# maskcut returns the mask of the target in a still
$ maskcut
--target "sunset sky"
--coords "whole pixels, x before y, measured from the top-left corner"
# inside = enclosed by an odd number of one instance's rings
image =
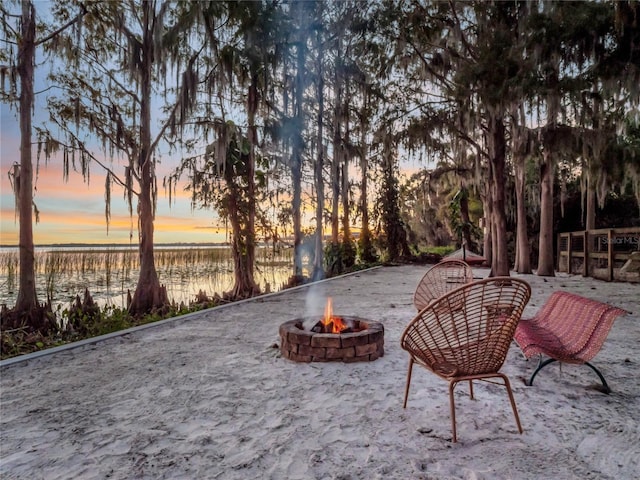
[[[46,164],[43,158],[36,173],[36,146],[33,150],[34,176],[34,201],[39,213],[39,222],[33,224],[34,244],[39,245],[77,243],[99,244],[110,243],[137,245],[137,218],[134,204],[134,215],[130,218],[121,188],[114,186],[111,197],[111,220],[108,230],[105,218],[104,184],[105,176],[99,165],[92,164],[89,183],[85,182],[80,172],[70,172],[68,181],[64,182],[61,157],[53,158]],[[180,155],[172,157],[160,154],[161,164],[156,167],[159,188],[154,239],[155,243],[204,243],[225,241],[225,234],[219,227],[217,216],[214,212],[191,208],[190,200],[180,185],[170,206],[168,195],[162,187],[163,180],[178,164]],[[17,247],[19,232],[18,219],[13,192],[9,180],[8,174],[13,164],[20,161],[20,137],[17,110],[4,103],[0,103],[0,245]],[[50,115],[44,108],[49,84],[46,78],[48,71],[47,62],[38,62],[35,73],[34,89],[44,93],[37,95],[33,118],[33,127],[42,126]],[[405,165],[404,172],[414,170],[418,165]],[[115,166],[114,170],[121,175],[124,168]],[[94,153],[98,157],[101,151],[98,147]],[[152,117],[159,118],[163,115],[159,114]]]
[[[70,172],[68,183],[63,181],[61,158],[54,158],[47,164],[41,160],[39,171],[34,179],[35,188],[34,201],[40,213],[39,223],[34,223],[34,243],[38,245],[64,243],[100,243],[137,244],[137,218],[134,205],[134,216],[130,218],[121,188],[114,187],[111,198],[111,221],[107,232],[104,195],[105,174],[97,164],[92,165],[90,183],[86,183],[80,173]],[[177,165],[180,157],[172,158],[161,156],[161,164],[156,168],[159,188],[154,239],[156,243],[190,243],[221,242],[225,240],[225,235],[215,228],[217,216],[211,211],[191,210],[190,200],[180,188],[171,206],[162,186],[163,177],[172,171]],[[20,160],[20,137],[17,110],[0,101],[0,245],[17,245],[19,228],[13,193],[8,176],[11,166]],[[33,90],[44,92],[37,95],[33,119],[34,129],[48,119],[49,115],[44,108],[49,83],[47,79],[50,63],[41,58],[38,51]],[[38,3],[37,16],[47,16],[47,2]],[[121,174],[124,169],[115,167],[115,171]],[[33,160],[35,169],[36,158],[34,146]],[[100,156],[100,151],[96,148],[95,155]],[[162,117],[159,113],[152,118]]]
[[[64,243],[107,243],[130,244],[130,234],[134,234],[131,243],[137,244],[137,221],[134,208],[134,218],[130,217],[120,189],[112,191],[112,216],[108,232],[105,219],[104,185],[105,177],[98,165],[93,165],[89,184],[85,183],[80,173],[71,172],[67,183],[63,181],[61,159],[53,159],[47,164],[42,161],[35,181],[36,189],[34,200],[40,214],[40,222],[34,225],[34,243],[38,245]],[[192,210],[189,198],[179,189],[177,198],[170,207],[168,197],[163,190],[159,192],[157,213],[155,225],[155,243],[170,243],[174,242],[191,243],[217,242],[224,241],[224,234],[216,231],[214,224],[215,216],[211,211]],[[19,228],[12,189],[8,177],[12,164],[19,161],[19,131],[16,113],[3,103],[0,107],[0,161],[1,165],[0,186],[0,245],[17,245]],[[163,176],[176,165],[177,160],[164,157],[158,180],[161,189]],[[35,116],[34,125],[40,120]]]
[[[102,244],[108,243],[137,245],[137,219],[134,206],[134,216],[130,217],[121,189],[114,185],[111,198],[111,220],[107,231],[104,195],[105,174],[97,164],[92,165],[88,184],[84,181],[81,173],[71,171],[67,182],[63,181],[62,157],[52,159],[46,164],[42,158],[36,177],[34,201],[40,213],[39,223],[34,223],[34,245],[65,244],[73,243]],[[159,190],[154,238],[155,243],[205,243],[225,241],[225,235],[214,212],[191,208],[190,199],[180,184],[170,206],[168,195],[162,187],[163,178],[177,166],[180,157],[163,156],[161,163],[157,168]],[[1,165],[0,184],[0,245],[17,247],[19,230],[13,192],[7,175],[14,162],[19,162],[19,130],[16,112],[9,109],[6,104],[0,104],[0,161]],[[414,160],[403,163],[403,176],[425,166]],[[35,111],[34,126],[49,114]],[[35,169],[36,156],[34,148],[33,160]],[[114,168],[119,173],[122,169]]]

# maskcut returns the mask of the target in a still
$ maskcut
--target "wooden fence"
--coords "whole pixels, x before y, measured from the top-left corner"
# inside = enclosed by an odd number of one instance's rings
[[[589,276],[609,281],[617,280],[639,282],[640,278],[640,246],[640,227],[632,227],[628,228],[588,230],[558,234],[558,271],[576,274],[580,273],[584,276]],[[633,254],[632,264],[626,264]]]

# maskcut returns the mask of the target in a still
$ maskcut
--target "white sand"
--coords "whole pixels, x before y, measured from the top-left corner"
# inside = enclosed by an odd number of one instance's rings
[[[470,400],[464,384],[457,389],[458,444],[451,444],[447,383],[417,366],[406,411],[402,406],[408,355],[399,346],[400,335],[414,314],[411,295],[426,266],[383,267],[325,282],[313,288],[333,297],[335,313],[377,319],[385,324],[385,356],[373,362],[352,364],[334,363],[299,364],[281,358],[273,344],[279,342],[278,327],[284,321],[303,316],[308,287],[197,314],[93,345],[69,350],[9,366],[1,369],[0,474],[1,479],[542,479],[640,479],[640,392],[638,346],[640,338],[640,285],[604,282],[578,276],[560,275],[554,278],[521,276],[531,283],[534,292],[525,315],[531,316],[554,289],[564,289],[617,305],[633,312],[618,319],[594,364],[602,371],[614,393],[607,396],[597,391],[598,378],[587,366],[547,366],[529,388],[522,382],[534,371],[535,361],[526,361],[514,342],[502,371],[510,377],[525,433],[518,434],[504,388],[478,382],[475,400]],[[476,276],[487,276],[487,270],[475,269]]]

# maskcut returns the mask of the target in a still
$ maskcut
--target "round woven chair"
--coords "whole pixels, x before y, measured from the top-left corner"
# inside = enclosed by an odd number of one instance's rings
[[[413,367],[416,363],[449,382],[450,405],[453,434],[453,442],[457,442],[455,412],[454,389],[458,382],[469,381],[471,399],[473,396],[473,380],[482,380],[500,384],[506,387],[519,432],[523,433],[508,377],[499,371],[504,362],[518,323],[531,294],[530,286],[525,281],[508,277],[494,277],[468,283],[441,296],[422,309],[406,328],[401,337],[401,345],[410,355],[404,399],[404,407],[406,408]]]
[[[421,310],[433,301],[446,293],[459,287],[462,285],[473,281],[473,275],[472,268],[468,264],[461,260],[453,259],[445,259],[428,269],[419,282],[415,290],[413,300],[417,310]]]

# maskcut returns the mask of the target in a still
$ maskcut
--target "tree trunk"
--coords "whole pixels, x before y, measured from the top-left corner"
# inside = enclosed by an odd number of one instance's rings
[[[383,149],[382,184],[381,188],[382,192],[382,220],[386,237],[387,261],[396,261],[401,255],[410,256],[410,251],[400,213],[399,202],[398,179],[396,161],[391,146],[387,145]]]
[[[492,224],[491,220],[492,216],[492,209],[490,187],[486,182],[483,188],[484,223],[485,224],[484,228],[483,251],[482,253],[487,264],[491,267],[493,238],[492,231]]]
[[[469,210],[468,193],[466,187],[462,187],[461,191],[460,204],[460,218],[462,226],[462,245],[467,249],[475,249],[471,235],[471,223],[470,219]]]
[[[391,166],[391,153],[387,151],[383,153],[382,187],[384,193],[383,202],[383,210],[382,214],[384,229],[386,236],[387,261],[395,261],[399,256],[399,246],[397,240],[397,227],[395,224],[399,218],[394,208],[393,208],[396,201],[394,194],[393,185],[394,180],[393,173]]]
[[[333,246],[337,248],[339,241],[339,218],[340,196],[340,166],[342,154],[341,121],[342,92],[341,77],[338,72],[338,68],[334,66],[335,70],[334,86],[335,90],[333,125],[333,157],[331,167],[332,208],[331,215],[331,241]],[[336,53],[340,54],[340,50]]]
[[[254,279],[255,253],[255,212],[256,208],[255,175],[255,148],[258,142],[255,118],[258,107],[258,93],[257,84],[258,78],[254,75],[251,79],[247,94],[248,135],[249,149],[248,155],[242,154],[243,136],[239,135],[237,142],[240,153],[240,160],[243,168],[234,168],[229,164],[230,152],[227,153],[227,164],[223,176],[229,192],[226,198],[226,204],[232,229],[232,254],[234,261],[234,285],[231,291],[224,293],[224,298],[232,300],[247,298],[260,293],[260,288]],[[246,182],[246,190],[242,185]]]
[[[587,182],[586,209],[585,230],[591,230],[595,229],[596,208],[596,187],[594,177],[595,176],[591,170],[591,164],[593,160],[598,159],[602,156],[603,146],[601,142],[597,142],[597,147],[592,151],[593,157],[592,161],[587,160],[586,165]],[[594,102],[592,117],[592,127],[596,132],[599,130],[602,105],[597,90],[597,86],[594,84],[592,89]]]
[[[505,202],[505,163],[506,147],[504,123],[501,118],[491,115],[489,120],[491,140],[490,161],[490,189],[492,206],[491,211],[492,235],[492,256],[490,276],[509,276],[509,266],[507,246]]]
[[[233,236],[232,243],[232,253],[234,261],[234,285],[231,291],[225,292],[224,297],[232,300],[248,298],[259,293],[260,289],[254,280],[253,271],[253,267],[255,247],[252,243],[253,231],[249,229],[248,225],[243,225],[242,217],[243,213],[239,205],[239,200],[244,197],[242,190],[236,183],[236,179],[233,178],[233,169],[227,166],[225,170],[225,180],[229,188],[229,194],[227,198],[227,204]]]
[[[345,247],[345,255],[347,254],[346,249],[347,243],[352,250],[352,243],[350,221],[350,197],[349,174],[349,161],[350,159],[347,148],[342,149],[341,162],[341,173],[342,185],[341,189],[342,193],[342,212],[343,210],[342,221],[343,244]],[[347,115],[345,130],[345,144],[350,145],[350,136],[349,119]],[[352,266],[356,259],[349,258],[345,258],[348,267]],[[349,110],[349,105],[347,104],[346,109],[348,113]]]
[[[553,166],[551,162],[550,153],[548,150],[543,153],[543,162],[540,167],[541,190],[540,207],[540,222],[538,267],[536,273],[538,276],[554,276],[553,245],[554,245],[553,232]]]
[[[20,150],[20,166],[15,179],[15,185],[19,216],[19,265],[20,271],[18,296],[16,302],[15,311],[20,314],[27,314],[38,306],[35,281],[33,226],[33,176],[31,143],[32,139],[32,115],[34,99],[33,83],[35,55],[35,35],[36,31],[35,16],[35,9],[31,1],[22,0],[21,39],[18,46],[18,70],[20,81],[19,115],[21,139]]]
[[[152,6],[148,2],[144,6],[143,20],[144,30],[141,56],[140,101],[140,151],[136,168],[140,177],[140,195],[138,199],[138,214],[140,269],[139,279],[128,311],[134,315],[141,315],[164,309],[169,303],[165,288],[160,283],[155,266],[154,253],[155,181],[155,174],[151,150],[151,91],[153,55],[153,36],[151,26]]]
[[[301,150],[294,146],[291,162],[292,188],[292,215],[293,233],[294,255],[294,276],[298,278],[302,276],[303,271],[302,264],[302,252],[301,248],[302,244],[301,215],[301,195],[302,191],[301,186],[302,181],[301,162]]]
[[[331,165],[331,194],[332,198],[331,213],[331,243],[335,246],[339,245],[339,221],[340,199],[340,188],[341,182],[340,175],[341,171],[340,166],[339,151],[339,147],[335,150],[337,145],[334,142],[334,153]]]
[[[260,289],[256,283],[254,278],[255,258],[255,227],[256,205],[255,176],[255,149],[258,142],[257,129],[255,123],[255,119],[258,106],[258,91],[257,87],[258,79],[257,75],[253,75],[247,98],[248,128],[249,152],[247,170],[247,221],[244,232],[244,244],[243,257],[237,260],[244,264],[244,271],[243,286],[253,295],[259,293]]]
[[[342,208],[343,212],[342,219],[343,242],[351,241],[349,206],[349,187],[348,164],[345,156],[345,161],[341,166],[342,174],[341,172],[342,182]]]
[[[138,215],[140,270],[138,282],[128,311],[135,316],[150,313],[155,310],[161,310],[169,303],[165,289],[160,284],[155,266],[154,251],[154,209],[153,202],[154,174],[152,169],[147,147],[142,149],[140,156],[141,167],[140,186],[140,195],[138,199]],[[149,130],[150,121],[148,105],[143,102],[141,111],[143,124],[141,131],[141,141],[145,143],[145,139],[150,139]]]
[[[128,309],[132,315],[143,315],[165,308],[169,303],[165,288],[160,283],[155,266],[153,238],[154,232],[153,207],[149,182],[145,181],[141,185],[140,197],[138,202],[139,220],[138,226],[139,230],[139,242],[140,272],[134,295]]]
[[[302,266],[302,240],[301,217],[302,179],[302,151],[303,145],[302,134],[304,126],[303,91],[304,87],[305,51],[304,43],[300,41],[297,46],[297,55],[295,85],[295,95],[294,112],[296,120],[296,131],[294,134],[291,164],[292,186],[292,212],[294,255],[294,277],[297,281],[302,278],[303,271]]]
[[[318,75],[317,92],[318,106],[317,129],[317,159],[316,159],[314,176],[317,195],[316,214],[316,224],[315,253],[313,271],[312,277],[314,281],[323,279],[325,275],[323,264],[324,258],[323,220],[324,208],[324,186],[323,173],[324,159],[323,136],[324,94],[324,85],[322,64],[324,60],[324,56],[322,44],[322,39],[318,38],[319,51],[318,52]],[[320,37],[320,33],[316,34]]]
[[[596,207],[596,198],[595,187],[592,176],[589,172],[588,174],[587,181],[586,204],[586,209],[585,230],[591,230],[595,229]]]
[[[249,252],[249,248],[243,238],[243,234],[239,231],[243,228],[237,222],[234,224],[233,216],[231,216],[232,231],[239,233],[234,233],[234,237],[232,243],[232,252],[234,260],[234,285],[231,291],[223,293],[226,299],[235,300],[247,298],[260,294],[260,288],[255,281],[253,273],[249,266],[252,261],[252,256]]]
[[[376,260],[374,253],[373,244],[369,227],[368,196],[368,150],[366,138],[367,132],[367,123],[363,120],[361,123],[360,148],[361,174],[361,183],[360,202],[359,206],[361,217],[361,230],[359,240],[359,253],[361,261],[366,262],[372,262]],[[368,104],[365,99],[365,111]],[[364,110],[362,116],[366,115]]]
[[[527,231],[527,223],[525,199],[525,179],[526,175],[525,162],[525,158],[518,158],[515,162],[515,174],[517,221],[516,234],[516,256],[515,269],[518,273],[525,274],[531,274],[532,272],[530,261],[530,256],[529,243]]]

